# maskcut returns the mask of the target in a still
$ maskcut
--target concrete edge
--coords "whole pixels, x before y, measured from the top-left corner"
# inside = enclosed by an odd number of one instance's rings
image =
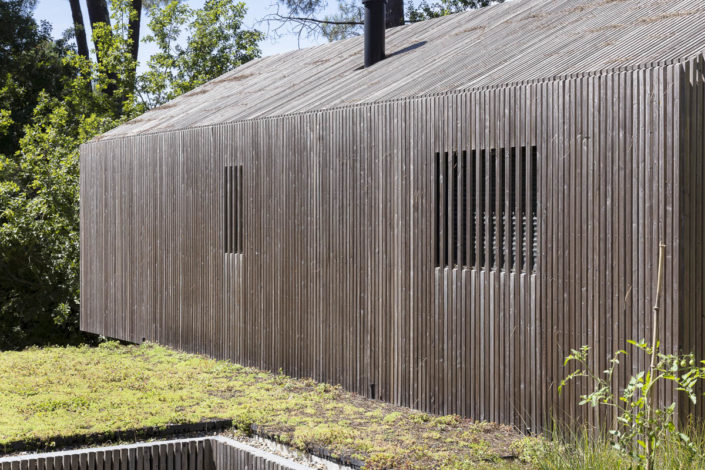
[[[277,455],[222,436],[210,436],[204,437],[163,440],[111,446],[94,447],[62,451],[35,453],[31,453],[0,458],[0,464],[4,464],[39,459],[47,459],[59,457],[65,457],[86,455],[101,452],[113,452],[118,451],[149,448],[162,445],[207,442],[213,444],[219,443],[248,453],[292,470],[311,470],[311,467],[306,466]]]

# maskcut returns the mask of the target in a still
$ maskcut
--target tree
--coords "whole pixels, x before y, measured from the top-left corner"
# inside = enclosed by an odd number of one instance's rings
[[[128,23],[127,33],[131,41],[130,52],[135,65],[138,58],[140,38],[140,30],[143,2],[142,0],[131,0],[131,7],[130,20]],[[86,35],[86,29],[80,4],[80,0],[69,0],[74,27],[74,34],[79,54],[88,58],[88,49]],[[92,31],[94,31],[102,25],[110,27],[111,17],[107,0],[86,0],[88,15]],[[95,51],[100,51],[94,33],[93,38],[95,47]],[[158,0],[148,1],[147,5],[159,4]],[[96,58],[99,63],[103,58],[99,55]],[[108,87],[108,92],[113,93],[112,88]]]
[[[78,53],[85,58],[89,58],[89,53],[86,32],[81,8],[80,4],[80,0],[69,0],[72,14],[72,18],[74,26],[74,34],[77,45]]]
[[[86,2],[91,29],[94,30],[98,24],[110,25],[110,15],[108,7],[107,0],[87,0]],[[96,52],[100,52],[100,48],[94,35],[93,39]],[[99,63],[102,59],[99,54],[97,58]]]
[[[361,34],[363,22],[363,8],[358,0],[338,0],[338,11],[332,15],[324,15],[327,4],[326,0],[279,0],[276,12],[263,19],[275,34],[280,33],[283,28],[290,28],[300,36],[322,36],[331,41],[337,40]],[[417,7],[409,0],[405,11],[403,0],[388,0],[386,24],[387,28],[399,26],[407,22],[416,22],[445,15],[482,7],[497,3],[501,3],[505,0],[442,0],[432,3],[422,0]]]
[[[437,2],[429,3],[425,0],[423,0],[415,7],[413,0],[409,0],[407,8],[407,14],[410,22],[416,22],[460,12],[484,7],[498,3],[502,3],[506,0],[441,0]]]
[[[107,24],[96,25],[94,36],[102,62],[96,65],[86,56],[70,51],[61,60],[73,73],[63,77],[65,93],[58,95],[41,91],[29,122],[24,128],[14,155],[0,156],[0,349],[16,348],[32,344],[74,343],[82,338],[78,328],[79,290],[78,171],[78,146],[97,133],[107,130],[125,119],[123,111],[114,103],[130,97],[129,80],[123,80],[125,70],[132,68],[129,52],[129,42],[116,32],[125,27],[117,14],[112,33],[108,35]],[[124,5],[119,0],[113,0],[116,12]],[[111,85],[115,91],[113,96],[104,92]]]
[[[233,3],[227,0],[208,0],[201,10],[194,10],[187,5],[173,0],[163,8],[151,12],[149,26],[153,34],[145,38],[145,42],[151,42],[156,44],[158,52],[149,59],[147,71],[139,77],[137,90],[140,104],[147,109],[160,105],[230,70],[259,56],[261,51],[257,45],[263,38],[262,32],[243,29],[243,19],[246,11],[244,3]],[[185,47],[180,46],[177,41],[185,25],[187,34]]]
[[[403,0],[391,0],[387,2],[386,21],[386,27],[390,28],[403,25],[404,23],[404,5]]]
[[[23,128],[32,120],[32,111],[37,103],[40,92],[44,90],[51,95],[58,96],[64,92],[64,79],[74,72],[62,60],[70,49],[65,39],[54,41],[51,35],[51,26],[47,23],[37,24],[32,15],[37,0],[5,0],[0,3],[0,49],[0,109],[4,109],[8,115],[8,119],[4,134],[0,136],[0,154],[11,155],[16,151]]]
[[[71,73],[62,77],[64,93],[53,95],[45,91],[39,91],[36,105],[13,154],[0,154],[0,349],[20,348],[33,344],[64,344],[86,340],[78,329],[79,309],[79,145],[134,116],[147,106],[136,95],[149,95],[151,90],[141,88],[135,77],[136,62],[133,57],[132,37],[129,33],[135,14],[132,0],[111,0],[111,21],[97,23],[93,29],[93,39],[100,62],[69,49],[61,62]],[[172,55],[163,61],[149,61],[149,85],[162,92],[159,99],[168,99],[219,75],[227,69],[245,62],[259,55],[257,44],[261,34],[241,28],[246,7],[227,0],[207,0],[203,9],[193,10],[175,1],[154,12],[153,21],[161,21],[154,33],[177,37],[183,26],[190,34],[184,50],[175,46],[163,50]],[[0,110],[0,134],[7,134],[14,126],[12,113],[7,110]]]
[[[140,39],[140,31],[142,11],[143,4],[142,0],[132,0],[132,9],[134,10],[134,14],[130,22],[131,55],[135,63],[138,59]]]

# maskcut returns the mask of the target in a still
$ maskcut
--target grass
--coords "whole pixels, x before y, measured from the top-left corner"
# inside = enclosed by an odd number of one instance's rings
[[[128,347],[110,341],[98,347],[38,348],[17,352],[0,352],[0,448],[11,442],[22,441],[50,446],[52,439],[79,434],[105,433],[172,424],[199,422],[215,418],[231,418],[236,426],[233,433],[248,433],[254,423],[261,431],[301,450],[323,447],[336,456],[348,456],[366,462],[367,468],[439,469],[467,469],[616,470],[637,468],[633,460],[614,450],[606,439],[593,436],[584,429],[569,433],[555,432],[547,438],[522,437],[509,427],[462,419],[457,416],[435,416],[369,399],[308,379],[296,379],[151,344]],[[670,440],[659,450],[656,469],[705,469],[705,429],[691,427],[685,430],[692,440],[692,449],[675,439]],[[518,460],[508,461],[501,457],[515,455]]]
[[[516,468],[525,466],[502,460],[522,438],[509,427],[467,420],[454,416],[439,417],[364,398],[335,387],[304,379],[295,379],[197,355],[183,353],[152,344],[128,347],[110,341],[96,348],[86,347],[48,348],[0,353],[0,446],[19,440],[48,442],[57,437],[115,431],[179,423],[198,422],[214,418],[231,418],[241,432],[249,432],[252,425],[303,451],[320,445],[338,457],[344,455],[365,461],[368,468],[428,469],[433,468]]]
[[[537,470],[638,470],[637,462],[628,456],[615,450],[607,439],[593,434],[583,428],[576,431],[568,432],[555,431],[545,438],[528,438],[515,442],[514,446],[521,460]],[[687,446],[675,436],[671,436],[657,452],[655,467],[660,470],[702,470],[705,466],[705,430],[701,427],[688,426],[683,432],[692,439],[692,447]]]

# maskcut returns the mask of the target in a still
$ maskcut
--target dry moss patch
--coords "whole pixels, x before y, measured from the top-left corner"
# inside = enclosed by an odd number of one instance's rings
[[[506,459],[514,442],[521,437],[508,427],[470,421],[454,416],[439,417],[372,400],[308,379],[296,379],[201,356],[184,353],[156,345],[124,346],[114,343],[105,343],[99,347],[49,348],[0,353],[0,446],[20,440],[48,442],[53,438],[83,433],[90,434],[224,418],[232,419],[240,433],[254,428],[301,449],[324,448],[334,455],[351,457],[365,462],[368,468],[475,468],[512,466]]]

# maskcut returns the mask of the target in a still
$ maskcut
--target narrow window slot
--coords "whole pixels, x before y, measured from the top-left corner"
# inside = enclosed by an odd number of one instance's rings
[[[443,222],[443,236],[442,238],[444,243],[442,253],[442,266],[448,266],[448,249],[449,227],[449,197],[448,164],[448,156],[447,152],[443,154],[443,167],[441,178],[441,184],[443,196],[443,204],[442,208]]]
[[[450,160],[451,170],[452,204],[450,213],[451,219],[451,257],[449,265],[451,266],[460,264],[458,257],[459,251],[458,247],[459,239],[458,227],[459,219],[459,174],[457,152],[453,152],[452,157]]]
[[[461,189],[460,196],[460,213],[459,217],[460,231],[459,241],[460,245],[460,259],[458,264],[461,266],[467,266],[467,207],[468,203],[467,198],[467,167],[468,163],[467,158],[467,152],[463,150],[460,160],[460,185]]]
[[[477,203],[478,212],[477,216],[478,224],[478,236],[477,240],[478,244],[478,268],[485,268],[486,240],[486,234],[485,230],[486,224],[486,206],[487,194],[485,193],[486,183],[486,152],[483,148],[480,153],[479,162],[478,182]]]
[[[517,227],[516,180],[518,176],[516,166],[516,149],[511,147],[509,157],[508,193],[509,213],[509,225],[508,229],[510,234],[508,250],[508,269],[517,269],[516,256],[516,246],[518,242],[517,237]]]
[[[243,207],[242,198],[243,194],[242,187],[242,165],[237,166],[225,166],[224,171],[224,251],[227,254],[239,254],[243,253]]]
[[[520,185],[519,190],[519,218],[521,225],[521,249],[519,252],[519,265],[521,269],[526,269],[526,255],[527,233],[528,226],[526,218],[527,211],[526,202],[527,204],[526,191],[526,171],[527,167],[526,154],[526,147],[521,147],[521,156],[519,172],[520,177],[519,181]]]
[[[531,165],[530,169],[531,181],[531,192],[530,196],[531,202],[531,228],[530,230],[532,243],[531,258],[529,265],[529,268],[533,271],[535,271],[537,266],[538,250],[538,188],[537,157],[537,149],[535,145],[531,149]]]
[[[476,151],[472,150],[470,153],[471,158],[468,164],[470,171],[468,171],[469,189],[469,195],[470,199],[469,204],[469,212],[468,216],[470,226],[469,235],[471,239],[469,243],[470,249],[470,258],[468,261],[468,266],[477,266],[478,234],[476,230],[477,222],[477,195],[476,191],[477,183],[476,179],[477,169],[477,164]]]
[[[506,207],[505,180],[506,176],[505,171],[505,149],[503,148],[498,151],[496,156],[497,174],[497,185],[494,204],[496,204],[496,268],[505,269],[505,229]]]

